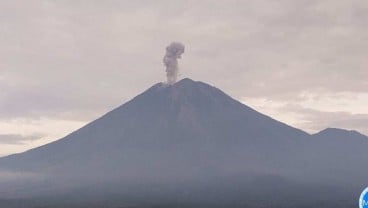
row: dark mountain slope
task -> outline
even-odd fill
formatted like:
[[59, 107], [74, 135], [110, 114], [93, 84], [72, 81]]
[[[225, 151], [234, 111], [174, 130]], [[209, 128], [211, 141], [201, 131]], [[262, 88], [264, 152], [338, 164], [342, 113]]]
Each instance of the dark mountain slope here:
[[368, 157], [368, 151], [363, 151], [368, 145], [368, 140], [365, 136], [352, 132], [326, 130], [317, 134], [311, 135], [273, 119], [250, 108], [233, 99], [218, 89], [202, 82], [196, 82], [189, 79], [184, 79], [171, 86], [160, 83], [153, 86], [130, 101], [58, 141], [25, 152], [0, 159], [0, 172], [13, 173], [17, 174], [16, 180], [3, 182], [0, 177], [0, 193], [4, 196], [18, 197], [25, 196], [51, 196], [55, 197], [77, 195], [87, 200], [105, 196], [117, 196], [126, 200], [137, 201], [150, 198], [163, 202], [167, 200], [177, 200], [182, 202], [194, 200], [206, 203], [220, 198], [224, 202], [254, 198], [277, 191], [277, 200], [288, 200], [292, 197], [300, 197], [305, 193], [313, 192], [313, 198], [330, 198], [327, 190], [334, 190], [335, 186], [346, 191], [340, 194], [346, 197], [360, 189], [368, 172], [368, 167], [360, 167]]

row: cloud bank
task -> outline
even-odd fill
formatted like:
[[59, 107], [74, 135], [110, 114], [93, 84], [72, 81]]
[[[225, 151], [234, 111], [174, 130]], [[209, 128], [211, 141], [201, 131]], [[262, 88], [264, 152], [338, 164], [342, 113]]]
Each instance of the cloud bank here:
[[26, 135], [14, 134], [0, 134], [0, 144], [22, 144], [30, 142], [41, 139], [41, 138], [45, 136], [41, 134]]

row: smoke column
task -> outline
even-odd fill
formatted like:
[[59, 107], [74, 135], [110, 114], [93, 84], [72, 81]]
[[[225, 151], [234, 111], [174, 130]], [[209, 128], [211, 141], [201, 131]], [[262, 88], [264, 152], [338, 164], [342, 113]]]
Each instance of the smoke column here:
[[175, 83], [176, 82], [179, 68], [178, 67], [178, 63], [177, 59], [180, 58], [181, 58], [181, 56], [184, 52], [185, 46], [181, 43], [177, 42], [173, 42], [168, 46], [166, 48], [166, 53], [163, 59], [164, 64], [166, 67], [166, 69], [167, 83], [170, 84], [170, 85]]

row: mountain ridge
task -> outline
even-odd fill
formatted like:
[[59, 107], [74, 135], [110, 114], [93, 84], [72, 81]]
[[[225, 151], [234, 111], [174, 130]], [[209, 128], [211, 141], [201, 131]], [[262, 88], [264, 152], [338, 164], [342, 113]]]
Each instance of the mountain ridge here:
[[[161, 90], [165, 90], [172, 89], [173, 91], [172, 96], [176, 99], [180, 98], [180, 95], [177, 93], [184, 93], [180, 89], [188, 90], [188, 86], [193, 90], [192, 86], [199, 86], [207, 88], [206, 90], [210, 88], [214, 89], [217, 93], [221, 95], [226, 97], [233, 102], [241, 106], [245, 107], [252, 112], [261, 114], [263, 116], [273, 120], [281, 124], [297, 130], [301, 132], [301, 133], [305, 135], [310, 135], [304, 131], [288, 125], [275, 119], [271, 117], [261, 113], [240, 102], [226, 94], [222, 91], [215, 87], [200, 81], [194, 81], [188, 78], [184, 78], [173, 85], [168, 85], [164, 83], [160, 82], [153, 85], [149, 88], [143, 92], [136, 96], [127, 102], [121, 105], [106, 113], [100, 117], [89, 123], [84, 126], [61, 138], [62, 139], [66, 138], [78, 131], [92, 124], [93, 122], [98, 121], [110, 115], [115, 113], [121, 109], [128, 105], [133, 101], [140, 98], [140, 97], [145, 95], [150, 94], [149, 96]], [[22, 154], [33, 150], [34, 149], [38, 149], [48, 145], [55, 142], [57, 142], [61, 139], [55, 141], [26, 151], [21, 153], [13, 154], [16, 155]], [[8, 155], [3, 157], [9, 157], [13, 155]]]
[[[191, 86], [194, 83], [200, 84], [200, 85], [212, 88], [216, 90], [223, 95], [227, 97], [233, 101], [248, 108], [255, 112], [259, 113], [273, 120], [281, 123], [285, 125], [303, 132], [303, 134], [311, 136], [318, 136], [322, 134], [335, 132], [339, 130], [339, 133], [353, 133], [362, 137], [368, 138], [367, 136], [355, 130], [350, 130], [339, 128], [329, 127], [318, 132], [313, 134], [310, 134], [301, 129], [296, 128], [264, 114], [257, 111], [242, 103], [228, 95], [214, 86], [208, 84], [200, 81], [194, 81], [188, 78], [184, 78], [176, 83], [172, 86], [169, 85], [162, 82], [154, 84], [149, 88], [143, 92], [133, 98], [127, 102], [121, 105], [106, 113], [100, 117], [94, 120], [95, 121], [99, 120], [108, 115], [127, 105], [132, 101], [146, 93], [153, 91], [161, 90], [165, 88], [172, 88], [177, 86], [179, 88], [183, 88], [183, 85], [187, 85]], [[54, 141], [38, 147], [27, 150], [24, 152], [9, 155], [1, 157], [0, 158], [5, 158], [25, 153], [41, 147], [46, 146], [51, 143], [57, 142], [61, 139]], [[63, 139], [69, 136], [75, 132], [91, 124], [91, 122], [84, 126], [61, 138]]]
[[[2, 184], [0, 175], [0, 192], [4, 196], [11, 194], [7, 190], [21, 190], [16, 197], [30, 197], [34, 195], [43, 196], [51, 194], [55, 196], [80, 190], [97, 194], [96, 187], [102, 187], [100, 195], [112, 187], [115, 194], [128, 194], [132, 191], [142, 197], [147, 195], [158, 197], [152, 187], [157, 187], [163, 195], [176, 193], [175, 197], [183, 200], [187, 197], [191, 198], [198, 193], [210, 193], [211, 197], [227, 196], [229, 200], [236, 196], [249, 195], [253, 188], [256, 195], [271, 191], [269, 184], [280, 188], [286, 196], [299, 186], [312, 188], [317, 187], [329, 187], [337, 185], [347, 191], [356, 192], [365, 180], [368, 170], [360, 165], [368, 155], [365, 150], [368, 140], [358, 138], [356, 134], [347, 133], [348, 139], [337, 137], [336, 142], [330, 138], [331, 134], [320, 133], [312, 135], [274, 119], [257, 111], [230, 97], [219, 89], [205, 83], [184, 79], [173, 85], [156, 84], [127, 102], [61, 139], [23, 153], [0, 158], [0, 170], [20, 174], [17, 184]], [[32, 180], [21, 177], [25, 172], [37, 176]]]
[[352, 135], [362, 137], [368, 139], [368, 136], [356, 130], [351, 130], [340, 128], [328, 127], [312, 135], [317, 136], [323, 134], [333, 134], [338, 133], [346, 135]]

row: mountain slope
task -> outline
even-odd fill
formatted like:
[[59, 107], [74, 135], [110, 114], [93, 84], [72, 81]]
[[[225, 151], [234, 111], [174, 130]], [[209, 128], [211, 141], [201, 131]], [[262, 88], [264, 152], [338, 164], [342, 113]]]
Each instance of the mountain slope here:
[[[82, 190], [84, 194], [89, 193], [98, 194], [96, 190], [113, 195], [125, 193], [126, 198], [134, 198], [138, 196], [150, 196], [156, 199], [167, 200], [164, 196], [169, 195], [178, 200], [192, 199], [201, 200], [195, 197], [199, 192], [205, 202], [220, 197], [232, 201], [240, 200], [244, 196], [261, 195], [265, 192], [272, 192], [278, 190], [280, 199], [303, 193], [295, 190], [301, 187], [318, 195], [320, 187], [342, 186], [347, 190], [356, 190], [360, 188], [368, 171], [366, 167], [360, 168], [361, 164], [368, 155], [367, 151], [346, 150], [347, 144], [361, 149], [367, 148], [368, 140], [365, 136], [340, 132], [329, 131], [311, 135], [273, 119], [250, 108], [233, 99], [218, 89], [202, 82], [196, 82], [189, 79], [184, 79], [173, 85], [157, 84], [128, 102], [62, 139], [29, 151], [0, 159], [0, 171], [20, 173], [15, 183], [7, 182], [1, 185], [0, 192], [4, 196], [18, 197], [35, 195], [42, 196], [50, 194], [57, 196]], [[330, 148], [336, 139], [336, 145]], [[343, 157], [340, 153], [349, 154]]]
[[60, 140], [18, 155], [9, 156], [6, 160], [25, 160], [29, 167], [39, 164], [50, 165], [62, 161], [74, 163], [74, 160], [91, 158], [96, 154], [111, 154], [133, 145], [142, 148], [146, 146], [150, 148], [164, 148], [192, 142], [197, 142], [196, 146], [205, 145], [204, 141], [212, 143], [234, 145], [238, 142], [244, 142], [249, 139], [253, 141], [249, 143], [258, 143], [266, 148], [270, 146], [274, 148], [284, 148], [295, 143], [296, 139], [308, 136], [305, 132], [286, 125], [261, 114], [229, 97], [219, 90], [206, 84], [188, 79], [184, 79], [171, 87], [160, 83], [155, 85], [137, 97], [77, 131]]

